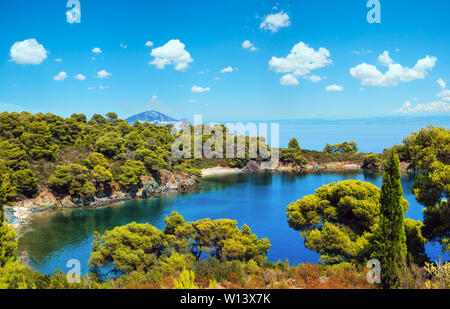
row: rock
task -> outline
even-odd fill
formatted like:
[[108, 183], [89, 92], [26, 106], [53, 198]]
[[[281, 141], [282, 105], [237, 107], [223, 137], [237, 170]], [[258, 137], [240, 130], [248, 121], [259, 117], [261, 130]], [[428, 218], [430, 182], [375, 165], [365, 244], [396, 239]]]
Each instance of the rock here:
[[259, 170], [259, 166], [258, 165], [255, 161], [251, 160], [250, 160], [243, 169], [243, 171], [248, 173], [251, 172], [255, 172]]
[[151, 176], [145, 176], [141, 177], [141, 186], [134, 192], [124, 192], [120, 191], [120, 187], [116, 186], [115, 190], [108, 194], [101, 192], [98, 196], [88, 200], [83, 197], [76, 197], [66, 196], [62, 198], [54, 195], [47, 189], [43, 190], [36, 198], [17, 202], [13, 207], [5, 207], [5, 217], [8, 223], [14, 224], [17, 227], [28, 221], [31, 214], [39, 212], [61, 208], [98, 207], [120, 201], [129, 200], [136, 198], [147, 198], [156, 193], [171, 191], [179, 191], [186, 190], [198, 183], [198, 177], [194, 175], [189, 175], [179, 171], [171, 172], [166, 170], [162, 170], [160, 179], [156, 179]]

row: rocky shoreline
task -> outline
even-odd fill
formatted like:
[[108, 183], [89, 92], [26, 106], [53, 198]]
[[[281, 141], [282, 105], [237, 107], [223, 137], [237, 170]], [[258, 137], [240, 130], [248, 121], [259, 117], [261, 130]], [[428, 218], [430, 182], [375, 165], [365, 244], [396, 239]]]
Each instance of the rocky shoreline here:
[[156, 179], [151, 176], [143, 176], [141, 179], [141, 186], [134, 192], [125, 192], [117, 190], [99, 197], [95, 197], [89, 201], [82, 198], [76, 198], [69, 196], [60, 197], [56, 196], [47, 189], [43, 190], [36, 198], [20, 201], [12, 206], [4, 206], [6, 222], [13, 225], [17, 231], [21, 229], [20, 228], [31, 220], [33, 214], [60, 209], [80, 208], [84, 207], [91, 208], [96, 208], [122, 201], [137, 199], [145, 199], [159, 193], [174, 191], [186, 191], [192, 188], [199, 182], [199, 178], [193, 175], [189, 175], [182, 172], [173, 172], [162, 170], [160, 178]]
[[[81, 208], [81, 207], [92, 208], [97, 208], [118, 202], [136, 199], [145, 199], [159, 193], [174, 191], [187, 191], [194, 187], [199, 181], [199, 177], [181, 172], [171, 172], [163, 169], [160, 178], [156, 179], [151, 176], [143, 176], [141, 179], [141, 186], [134, 192], [125, 192], [117, 190], [99, 197], [95, 197], [88, 201], [81, 198], [74, 198], [70, 196], [57, 197], [47, 189], [42, 191], [37, 198], [20, 201], [12, 206], [4, 206], [6, 222], [13, 225], [17, 230], [30, 221], [33, 214], [60, 209]], [[261, 171], [278, 172], [321, 171], [362, 171], [361, 166], [352, 162], [330, 162], [321, 164], [311, 163], [302, 168], [279, 164], [277, 165], [272, 165], [268, 162], [262, 162], [259, 166], [256, 162], [252, 161], [243, 168], [215, 167], [202, 170], [202, 177], [218, 176], [222, 175], [244, 173]], [[401, 169], [406, 171], [408, 166], [402, 164]]]

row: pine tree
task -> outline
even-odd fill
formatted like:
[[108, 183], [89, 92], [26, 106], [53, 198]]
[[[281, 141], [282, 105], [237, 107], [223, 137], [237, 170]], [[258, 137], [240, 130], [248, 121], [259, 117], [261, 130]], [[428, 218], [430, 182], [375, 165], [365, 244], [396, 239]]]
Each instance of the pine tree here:
[[15, 252], [17, 248], [17, 243], [16, 238], [17, 236], [13, 227], [9, 225], [4, 222], [5, 218], [4, 213], [4, 208], [3, 206], [6, 201], [6, 191], [3, 182], [0, 182], [0, 269], [7, 264], [5, 263], [15, 260]]
[[383, 175], [382, 185], [382, 189], [380, 197], [380, 218], [379, 225], [374, 237], [375, 249], [371, 257], [378, 259], [381, 265], [381, 287], [385, 289], [395, 289], [400, 287], [400, 282], [398, 274], [399, 269], [404, 264], [407, 254], [404, 220], [404, 211], [402, 203], [403, 190], [401, 184], [401, 178], [398, 154], [391, 152], [388, 158]]

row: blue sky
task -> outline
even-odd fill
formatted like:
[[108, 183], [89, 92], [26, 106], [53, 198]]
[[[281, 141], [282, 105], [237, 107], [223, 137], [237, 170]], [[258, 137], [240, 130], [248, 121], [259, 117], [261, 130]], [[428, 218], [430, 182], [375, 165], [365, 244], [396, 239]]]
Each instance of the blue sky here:
[[[75, 113], [93, 114], [114, 111], [122, 118], [147, 110], [158, 110], [178, 118], [193, 118], [193, 114], [202, 114], [205, 120], [260, 120], [306, 118], [362, 118], [376, 116], [450, 114], [450, 21], [448, 17], [450, 2], [445, 0], [381, 0], [381, 24], [367, 23], [367, 0], [263, 1], [250, 0], [204, 1], [81, 0], [81, 23], [68, 23], [66, 0], [2, 0], [0, 6], [0, 109], [10, 111], [50, 112], [65, 116]], [[252, 43], [243, 48], [243, 42], [247, 40]], [[94, 53], [93, 48], [99, 48], [102, 53]], [[150, 40], [154, 46], [144, 46]], [[232, 72], [222, 73], [225, 68]]]

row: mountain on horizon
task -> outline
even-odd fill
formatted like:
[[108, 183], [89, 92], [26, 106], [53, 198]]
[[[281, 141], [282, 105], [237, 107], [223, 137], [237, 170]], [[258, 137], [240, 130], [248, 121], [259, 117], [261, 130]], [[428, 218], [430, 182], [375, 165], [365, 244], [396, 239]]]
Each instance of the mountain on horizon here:
[[147, 122], [160, 125], [174, 124], [187, 123], [187, 121], [183, 119], [184, 120], [178, 120], [162, 113], [157, 111], [147, 111], [131, 116], [125, 120], [131, 124], [133, 124], [137, 121], [142, 122], [142, 123]]

